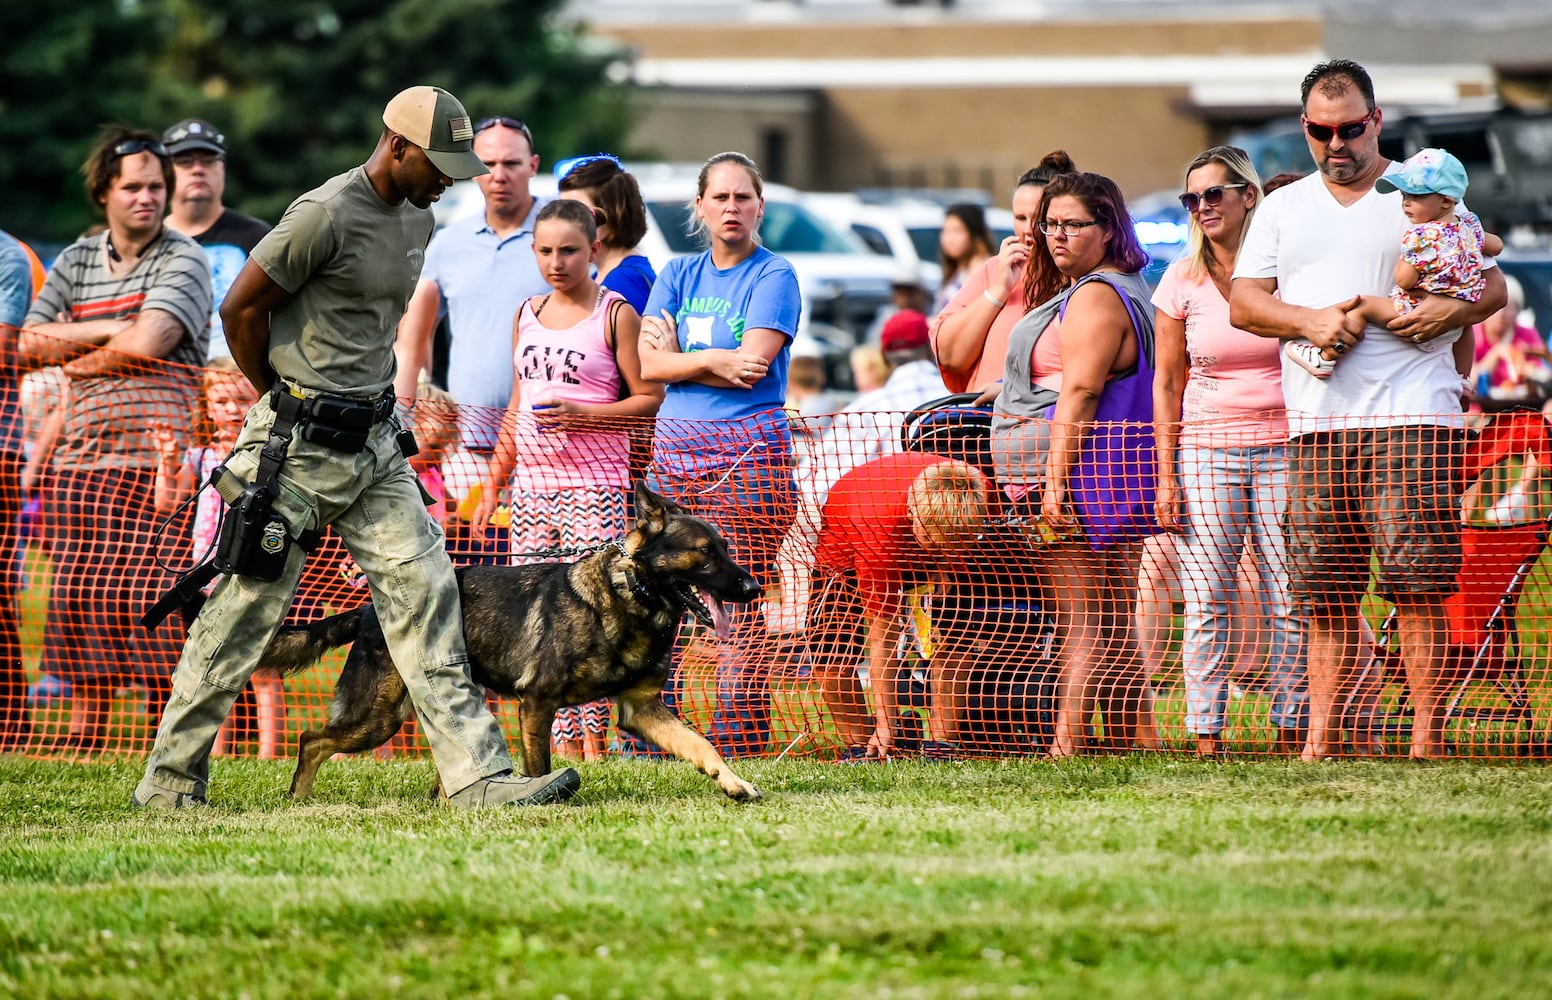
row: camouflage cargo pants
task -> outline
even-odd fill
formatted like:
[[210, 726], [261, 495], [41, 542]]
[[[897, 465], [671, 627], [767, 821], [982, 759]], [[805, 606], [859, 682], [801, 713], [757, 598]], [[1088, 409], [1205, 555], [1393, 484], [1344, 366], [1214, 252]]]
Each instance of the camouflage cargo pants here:
[[[368, 579], [389, 651], [405, 682], [446, 791], [450, 795], [487, 776], [513, 769], [504, 737], [469, 672], [457, 585], [441, 531], [425, 509], [414, 474], [398, 448], [391, 421], [374, 426], [366, 451], [347, 455], [295, 437], [280, 475], [276, 508], [297, 533], [331, 524]], [[191, 630], [173, 679], [173, 688], [147, 767], [147, 777], [157, 786], [203, 797], [208, 780], [210, 751], [218, 729], [286, 615], [303, 569], [305, 551], [292, 544], [282, 578], [273, 582], [235, 576], [223, 577]], [[265, 395], [251, 411], [228, 468], [242, 480], [251, 481], [274, 414]]]

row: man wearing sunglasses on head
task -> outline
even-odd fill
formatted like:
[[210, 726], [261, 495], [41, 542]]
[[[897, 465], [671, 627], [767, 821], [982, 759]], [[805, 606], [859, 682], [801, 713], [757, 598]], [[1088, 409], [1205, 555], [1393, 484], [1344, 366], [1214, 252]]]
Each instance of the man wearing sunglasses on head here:
[[156, 568], [154, 488], [160, 457], [151, 429], [165, 425], [181, 438], [189, 433], [197, 383], [193, 372], [205, 361], [213, 299], [206, 257], [192, 240], [163, 226], [163, 215], [175, 182], [172, 159], [154, 133], [117, 127], [106, 132], [83, 165], [88, 195], [104, 215], [105, 229], [68, 246], [56, 260], [25, 321], [17, 352], [21, 371], [58, 365], [69, 380], [62, 428], [49, 459], [51, 483], [45, 510], [54, 561], [42, 670], [73, 680], [70, 744], [85, 751], [102, 747], [111, 694], [118, 685], [141, 684], [160, 692], [170, 676], [179, 648], [168, 636], [149, 636], [135, 626], [141, 610], [172, 579]]
[[448, 223], [431, 242], [420, 280], [399, 328], [395, 350], [399, 367], [394, 385], [402, 400], [412, 400], [421, 372], [431, 373], [435, 325], [445, 315], [451, 340], [448, 352], [446, 388], [460, 406], [461, 446], [442, 466], [449, 495], [461, 495], [480, 480], [492, 454], [501, 420], [512, 394], [511, 348], [514, 322], [520, 303], [549, 289], [538, 268], [533, 249], [534, 224], [543, 202], [530, 193], [530, 182], [540, 166], [529, 127], [517, 118], [496, 115], [474, 123], [473, 151], [489, 172], [475, 179], [484, 197], [484, 212]]
[[[208, 121], [189, 117], [164, 131], [162, 141], [172, 159], [177, 183], [170, 200], [166, 226], [193, 238], [204, 250], [210, 265], [215, 304], [219, 305], [254, 247], [271, 229], [268, 223], [223, 206], [227, 160], [226, 137]], [[218, 311], [212, 314], [209, 359], [230, 356]]]
[[1232, 325], [1263, 336], [1306, 341], [1345, 359], [1324, 380], [1283, 354], [1283, 381], [1290, 435], [1286, 531], [1291, 595], [1308, 613], [1309, 734], [1303, 758], [1320, 760], [1341, 745], [1339, 707], [1351, 690], [1360, 651], [1360, 602], [1367, 588], [1372, 558], [1378, 564], [1378, 592], [1398, 607], [1403, 658], [1415, 714], [1410, 753], [1417, 758], [1441, 755], [1441, 675], [1445, 667], [1448, 635], [1441, 597], [1453, 591], [1462, 555], [1452, 485], [1463, 431], [1461, 381], [1451, 347], [1463, 328], [1487, 318], [1506, 301], [1505, 282], [1490, 260], [1485, 266], [1486, 289], [1477, 302], [1425, 293], [1414, 311], [1352, 334], [1344, 324], [1363, 296], [1388, 296], [1407, 221], [1400, 193], [1377, 191], [1375, 182], [1398, 166], [1378, 152], [1383, 119], [1368, 72], [1350, 60], [1333, 60], [1315, 66], [1302, 83], [1303, 126], [1318, 171], [1269, 195], [1254, 217], [1238, 258], [1230, 294]]

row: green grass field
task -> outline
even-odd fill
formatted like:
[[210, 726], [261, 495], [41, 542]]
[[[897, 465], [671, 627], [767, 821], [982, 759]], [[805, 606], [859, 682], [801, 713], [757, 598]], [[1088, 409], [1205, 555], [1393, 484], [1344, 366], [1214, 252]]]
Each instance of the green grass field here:
[[208, 810], [139, 814], [126, 805], [140, 760], [80, 764], [0, 758], [0, 996], [33, 997], [1007, 997], [1531, 997], [1552, 994], [1552, 771], [1455, 763], [1215, 764], [1166, 757], [842, 767], [801, 761], [755, 762], [740, 769], [766, 791], [765, 802], [738, 807], [683, 764], [614, 760], [583, 767], [584, 789], [571, 805], [467, 814], [430, 806], [427, 762], [337, 761], [324, 770], [316, 800], [301, 806], [284, 799], [289, 763], [218, 760]]

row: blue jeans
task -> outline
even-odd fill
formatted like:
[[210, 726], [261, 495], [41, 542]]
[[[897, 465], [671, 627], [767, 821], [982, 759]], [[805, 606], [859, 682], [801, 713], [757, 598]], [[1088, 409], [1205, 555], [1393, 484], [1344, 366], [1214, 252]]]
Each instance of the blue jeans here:
[[[764, 588], [769, 586], [781, 542], [795, 520], [797, 493], [792, 475], [790, 453], [745, 458], [731, 468], [709, 471], [688, 477], [651, 471], [647, 486], [715, 526], [728, 541], [732, 558], [751, 572]], [[731, 637], [720, 644], [716, 662], [716, 703], [709, 740], [724, 757], [758, 755], [766, 751], [771, 732], [771, 701], [768, 664], [762, 660], [766, 637], [763, 607], [759, 603], [731, 608]], [[677, 658], [662, 700], [672, 711], [677, 709], [679, 680]], [[645, 744], [631, 738], [621, 742], [627, 752], [640, 752]]]
[[1286, 451], [1283, 445], [1227, 448], [1182, 447], [1179, 472], [1187, 507], [1187, 532], [1175, 541], [1185, 605], [1185, 633], [1182, 655], [1187, 697], [1186, 729], [1196, 735], [1218, 735], [1224, 729], [1233, 652], [1230, 641], [1233, 596], [1236, 590], [1239, 560], [1247, 537], [1252, 537], [1260, 583], [1257, 597], [1266, 611], [1271, 633], [1267, 659], [1272, 723], [1291, 730], [1305, 725], [1307, 694], [1302, 623], [1291, 616], [1287, 585], [1286, 551], [1279, 519], [1287, 504]]

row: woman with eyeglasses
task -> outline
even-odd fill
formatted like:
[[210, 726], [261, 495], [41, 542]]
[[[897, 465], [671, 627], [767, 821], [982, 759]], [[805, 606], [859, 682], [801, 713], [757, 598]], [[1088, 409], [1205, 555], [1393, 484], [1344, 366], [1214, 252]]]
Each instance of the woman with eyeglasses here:
[[1149, 258], [1138, 242], [1124, 198], [1112, 180], [1094, 173], [1067, 173], [1050, 180], [1035, 212], [1041, 238], [1034, 241], [1024, 276], [1023, 297], [1029, 313], [1011, 330], [1001, 391], [994, 404], [992, 448], [998, 478], [1044, 569], [1043, 587], [1057, 624], [1057, 718], [1049, 755], [1062, 758], [1091, 748], [1090, 723], [1097, 708], [1103, 715], [1106, 744], [1111, 748], [1152, 749], [1158, 746], [1154, 722], [1154, 695], [1130, 629], [1140, 547], [1136, 539], [1153, 532], [1150, 500], [1154, 475], [1150, 438], [1153, 314], [1142, 270]]
[[1068, 153], [1059, 150], [1047, 154], [1038, 165], [1019, 176], [1012, 193], [1011, 208], [1014, 219], [1014, 234], [1003, 240], [997, 253], [971, 272], [953, 297], [933, 318], [930, 340], [946, 387], [954, 393], [973, 391], [984, 393], [983, 404], [994, 398], [1002, 376], [1009, 332], [1026, 311], [1022, 289], [1022, 276], [1036, 232], [1035, 215], [1044, 186], [1057, 175], [1077, 170]]
[[617, 158], [607, 153], [562, 161], [556, 168], [560, 196], [580, 201], [592, 208], [598, 221], [599, 250], [596, 262], [596, 279], [604, 288], [618, 293], [639, 313], [645, 309], [656, 275], [649, 259], [637, 248], [646, 231], [646, 207], [636, 178], [624, 169]]
[[[1306, 696], [1301, 628], [1290, 612], [1284, 539], [1278, 522], [1287, 504], [1286, 451], [1287, 427], [1278, 343], [1231, 326], [1227, 294], [1240, 246], [1261, 197], [1257, 172], [1243, 149], [1220, 145], [1204, 151], [1187, 165], [1181, 203], [1191, 217], [1187, 253], [1168, 268], [1154, 295], [1157, 362], [1154, 399], [1158, 470], [1157, 515], [1160, 526], [1174, 535], [1185, 609], [1182, 657], [1187, 702], [1186, 727], [1203, 756], [1217, 755], [1226, 723], [1231, 667], [1252, 652], [1237, 647], [1267, 633], [1266, 685], [1279, 750], [1296, 752], [1302, 747]], [[1237, 601], [1242, 555], [1253, 555], [1254, 602]], [[1238, 618], [1235, 605], [1263, 609], [1266, 631]]]
[[[641, 368], [644, 378], [668, 384], [656, 425], [650, 486], [717, 526], [728, 539], [733, 558], [765, 585], [771, 581], [777, 551], [796, 514], [792, 459], [792, 437], [784, 402], [789, 357], [801, 307], [798, 284], [792, 264], [761, 246], [758, 233], [764, 209], [762, 176], [753, 161], [739, 152], [714, 155], [701, 169], [690, 213], [692, 231], [702, 234], [710, 246], [704, 252], [671, 260], [657, 280], [642, 320]], [[710, 741], [725, 755], [763, 753], [772, 730], [769, 679], [757, 650], [765, 634], [763, 609], [754, 604], [733, 612], [732, 633], [721, 642], [716, 665], [717, 694]]]

